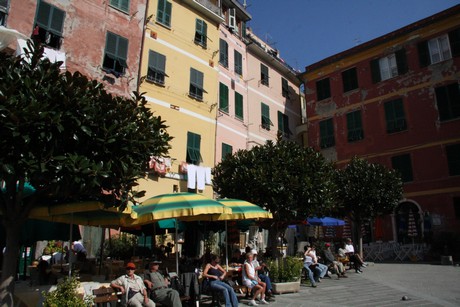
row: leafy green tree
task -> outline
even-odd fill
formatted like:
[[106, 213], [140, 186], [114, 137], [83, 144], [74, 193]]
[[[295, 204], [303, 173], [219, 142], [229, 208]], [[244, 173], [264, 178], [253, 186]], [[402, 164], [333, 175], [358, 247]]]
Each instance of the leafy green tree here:
[[[362, 158], [354, 157], [346, 167], [337, 171], [336, 179], [338, 190], [338, 200], [341, 212], [345, 215], [349, 215], [354, 222], [356, 229], [360, 230], [364, 221], [386, 214], [391, 213], [395, 208], [402, 197], [403, 189], [401, 178], [397, 171], [388, 169], [383, 165], [375, 163], [370, 163]], [[360, 250], [362, 245], [361, 231], [359, 231]]]
[[242, 199], [256, 204], [270, 211], [273, 215], [269, 231], [271, 248], [276, 246], [276, 239], [283, 234], [286, 226], [300, 220], [304, 220], [311, 214], [321, 214], [332, 209], [334, 205], [335, 186], [333, 178], [334, 170], [333, 165], [325, 160], [323, 156], [311, 148], [305, 148], [293, 142], [279, 139], [276, 143], [269, 141], [264, 146], [256, 146], [249, 150], [240, 150], [234, 154], [226, 156], [224, 160], [213, 169], [213, 186], [216, 192], [222, 197]]
[[[59, 68], [61, 62], [53, 63], [42, 57], [43, 49], [33, 43], [29, 43], [29, 49], [24, 57], [18, 57], [0, 54], [0, 172], [0, 201], [1, 219], [6, 231], [6, 248], [2, 270], [2, 282], [0, 290], [1, 305], [10, 307], [19, 252], [19, 236], [22, 226], [32, 207], [38, 204], [60, 203], [74, 201], [99, 200], [110, 206], [123, 206], [131, 197], [142, 196], [132, 191], [137, 179], [145, 176], [150, 156], [161, 156], [167, 154], [171, 138], [166, 132], [165, 122], [159, 117], [154, 117], [142, 95], [135, 92], [131, 98], [116, 97], [105, 91], [103, 84], [88, 79], [79, 73], [61, 72]], [[29, 184], [35, 189], [34, 193], [30, 193]]]

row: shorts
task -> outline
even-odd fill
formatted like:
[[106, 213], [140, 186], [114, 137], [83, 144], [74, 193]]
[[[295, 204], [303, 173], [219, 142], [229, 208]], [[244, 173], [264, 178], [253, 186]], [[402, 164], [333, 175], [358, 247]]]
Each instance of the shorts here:
[[251, 289], [258, 284], [258, 282], [254, 280], [252, 280], [246, 279], [248, 280], [244, 280], [243, 283], [244, 285], [250, 289]]

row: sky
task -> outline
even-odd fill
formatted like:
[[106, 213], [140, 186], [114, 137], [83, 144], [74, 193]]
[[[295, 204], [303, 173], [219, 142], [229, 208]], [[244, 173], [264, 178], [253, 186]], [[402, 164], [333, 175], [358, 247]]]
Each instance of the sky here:
[[[376, 38], [459, 4], [460, 0], [246, 0], [247, 10], [252, 17], [248, 25], [254, 33], [275, 48], [279, 50], [281, 58], [292, 67], [301, 71], [305, 71], [305, 67], [318, 61]], [[244, 0], [239, 0], [242, 4]]]

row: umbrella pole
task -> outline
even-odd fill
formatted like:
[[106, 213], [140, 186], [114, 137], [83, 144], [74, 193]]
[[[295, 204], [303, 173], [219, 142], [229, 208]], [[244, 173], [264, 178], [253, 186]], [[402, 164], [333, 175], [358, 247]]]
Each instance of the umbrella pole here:
[[179, 265], [178, 248], [177, 243], [178, 231], [178, 227], [177, 223], [178, 223], [177, 219], [175, 219], [175, 236], [174, 240], [175, 244], [175, 248], [176, 264], [176, 271], [178, 277], [179, 275]]
[[228, 229], [227, 220], [225, 220], [225, 247], [226, 263], [226, 269], [227, 273], [229, 269], [228, 266], [229, 266], [228, 261]]
[[72, 244], [73, 224], [73, 213], [71, 213], [70, 233], [69, 238], [69, 273], [69, 278], [71, 277], [72, 273], [72, 260], [73, 258], [71, 254], [72, 252]]
[[99, 268], [98, 275], [102, 274], [101, 273], [103, 260], [103, 251], [105, 236], [106, 232], [106, 228], [102, 228], [101, 236], [100, 253], [100, 257]]

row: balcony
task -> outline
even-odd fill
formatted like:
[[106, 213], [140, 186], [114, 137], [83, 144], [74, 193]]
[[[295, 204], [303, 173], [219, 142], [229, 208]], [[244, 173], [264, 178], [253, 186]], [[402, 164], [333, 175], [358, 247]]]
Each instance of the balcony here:
[[182, 0], [188, 5], [217, 23], [220, 23], [224, 21], [224, 18], [222, 14], [221, 4], [221, 0]]

